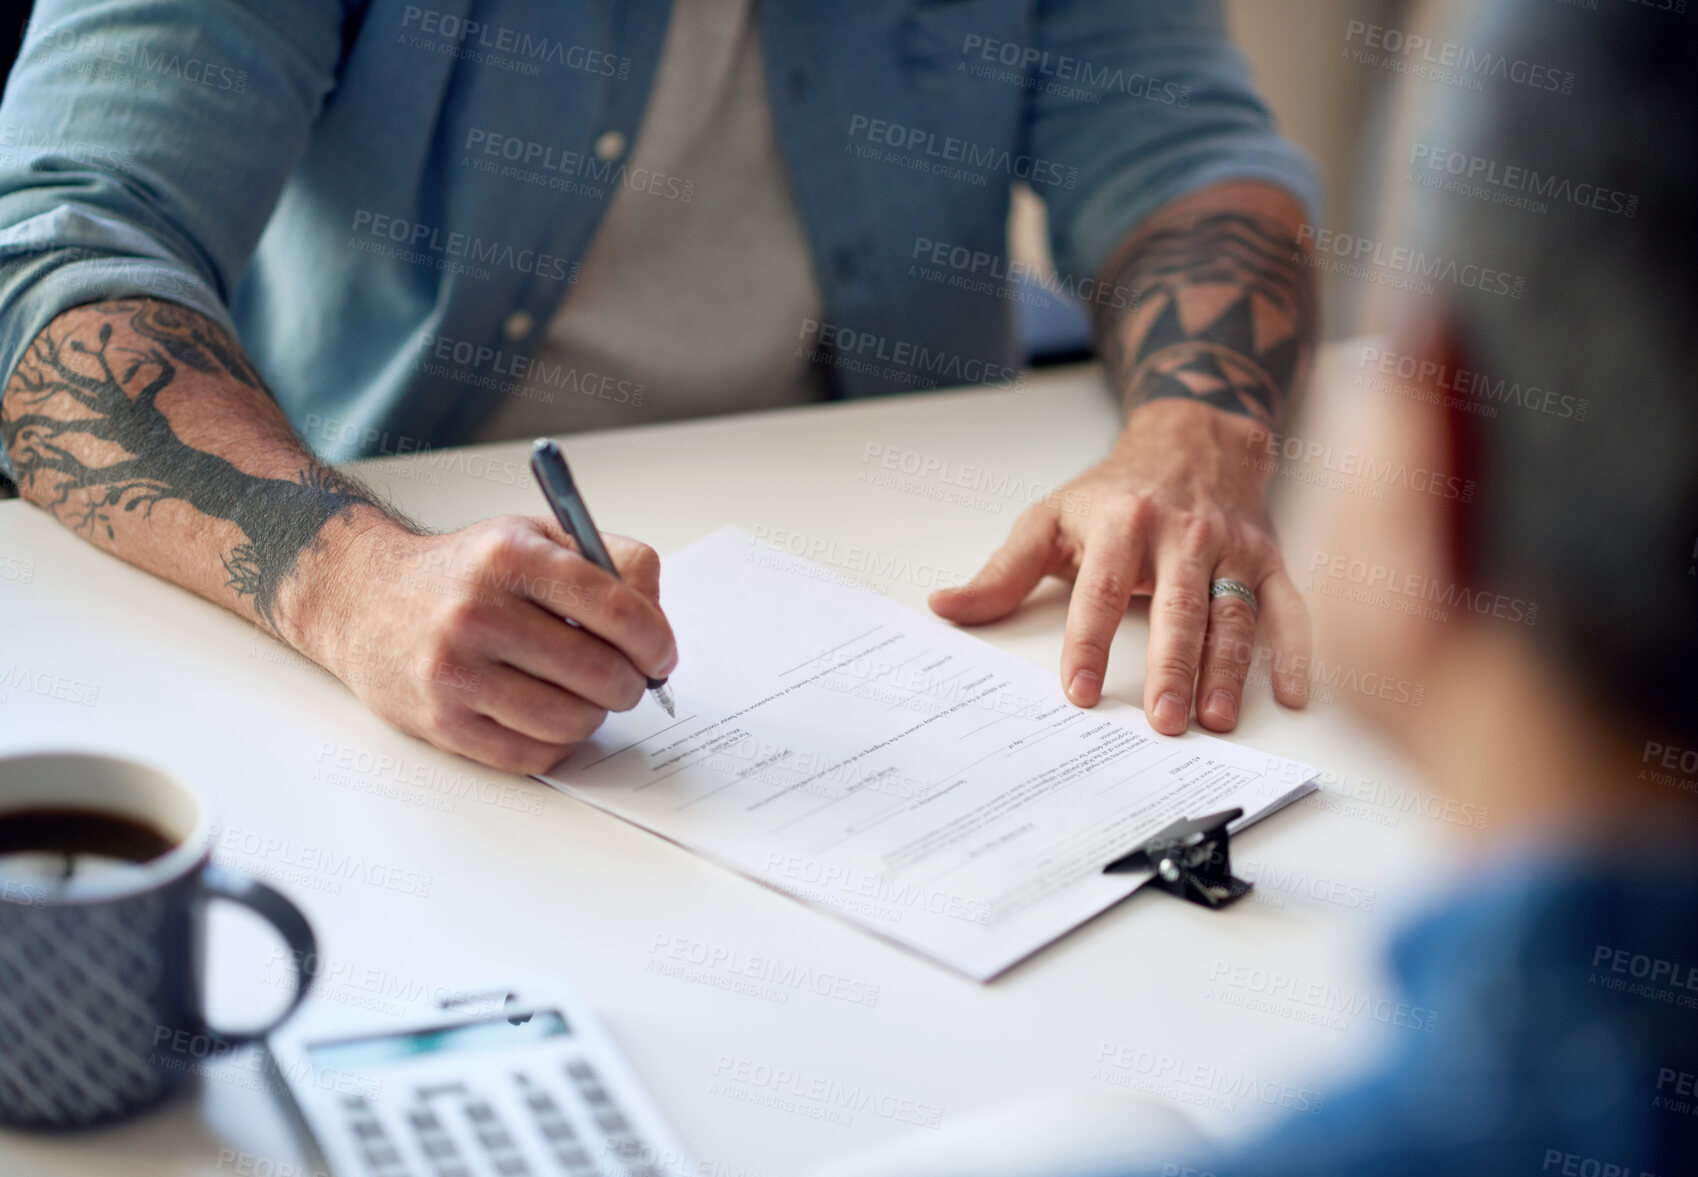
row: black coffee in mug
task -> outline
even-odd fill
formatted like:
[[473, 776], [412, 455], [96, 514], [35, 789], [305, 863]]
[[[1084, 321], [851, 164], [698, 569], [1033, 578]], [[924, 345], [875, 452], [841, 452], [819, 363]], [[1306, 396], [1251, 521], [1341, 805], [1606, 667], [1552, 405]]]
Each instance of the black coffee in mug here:
[[0, 1125], [68, 1129], [116, 1119], [156, 1103], [197, 1069], [211, 1046], [226, 1048], [256, 1040], [287, 1018], [304, 998], [309, 978], [301, 974], [287, 1009], [269, 1026], [236, 1033], [209, 1027], [204, 1014], [205, 907], [215, 897], [243, 904], [269, 920], [281, 933], [297, 962], [316, 958], [316, 941], [300, 910], [270, 887], [210, 861], [211, 817], [198, 795], [164, 772], [115, 758], [67, 753], [0, 758]]
[[168, 835], [148, 823], [120, 815], [87, 809], [43, 808], [0, 812], [0, 879], [23, 880], [39, 875], [41, 882], [64, 881], [92, 871], [104, 872], [148, 862], [165, 855], [177, 843]]

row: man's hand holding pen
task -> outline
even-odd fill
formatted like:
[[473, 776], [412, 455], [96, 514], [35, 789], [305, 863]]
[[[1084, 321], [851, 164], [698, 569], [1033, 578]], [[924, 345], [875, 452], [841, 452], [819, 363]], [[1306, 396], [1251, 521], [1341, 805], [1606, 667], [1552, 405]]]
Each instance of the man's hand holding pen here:
[[306, 629], [320, 638], [306, 653], [338, 675], [376, 714], [446, 750], [507, 770], [532, 774], [547, 770], [602, 723], [609, 711], [626, 711], [641, 702], [649, 678], [664, 678], [678, 661], [673, 634], [658, 604], [660, 562], [652, 548], [621, 536], [602, 535], [620, 575], [612, 576], [584, 557], [553, 518], [511, 516], [489, 519], [445, 535], [419, 535], [397, 526], [367, 529], [342, 549], [343, 587], [333, 611]]

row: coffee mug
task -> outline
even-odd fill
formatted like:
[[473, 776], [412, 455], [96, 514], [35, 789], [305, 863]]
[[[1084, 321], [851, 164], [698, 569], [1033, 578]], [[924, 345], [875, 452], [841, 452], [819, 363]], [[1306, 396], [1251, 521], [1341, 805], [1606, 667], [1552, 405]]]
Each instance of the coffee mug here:
[[[195, 792], [162, 771], [116, 758], [74, 752], [0, 758], [0, 1125], [36, 1128], [74, 1128], [116, 1119], [161, 1101], [196, 1065], [172, 1044], [198, 1039], [226, 1049], [259, 1039], [289, 1017], [304, 999], [310, 980], [299, 964], [316, 958], [315, 938], [301, 911], [273, 888], [210, 861], [211, 815]], [[289, 1004], [271, 1025], [234, 1033], [209, 1027], [203, 1012], [206, 908], [209, 899], [226, 899], [248, 907], [272, 923], [290, 947], [298, 976]]]

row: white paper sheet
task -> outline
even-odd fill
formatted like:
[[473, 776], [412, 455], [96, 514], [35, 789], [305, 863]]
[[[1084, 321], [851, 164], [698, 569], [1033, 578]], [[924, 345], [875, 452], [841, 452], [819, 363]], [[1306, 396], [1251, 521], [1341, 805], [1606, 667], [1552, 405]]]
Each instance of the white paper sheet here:
[[682, 656], [672, 682], [679, 712], [675, 720], [650, 700], [617, 716], [541, 780], [980, 980], [988, 980], [1138, 888], [1148, 876], [1100, 874], [1101, 868], [1174, 820], [1242, 806], [1240, 828], [1312, 790], [1316, 770], [1193, 732], [1177, 738], [1156, 734], [1137, 708], [1110, 699], [1084, 711], [1066, 701], [1057, 676], [927, 615], [907, 609], [736, 529], [727, 527], [665, 560], [661, 592]]

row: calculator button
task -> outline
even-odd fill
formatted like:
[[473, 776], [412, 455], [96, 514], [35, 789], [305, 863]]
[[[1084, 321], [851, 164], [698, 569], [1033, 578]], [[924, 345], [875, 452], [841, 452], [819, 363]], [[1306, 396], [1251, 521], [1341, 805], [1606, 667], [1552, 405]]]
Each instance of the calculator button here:
[[633, 1153], [630, 1160], [623, 1162], [623, 1167], [619, 1170], [623, 1177], [664, 1177], [659, 1166], [659, 1153], [652, 1149], [645, 1149]]
[[576, 1177], [580, 1174], [591, 1174], [599, 1172], [589, 1155], [581, 1150], [558, 1150], [556, 1156], [571, 1177]]
[[466, 1089], [464, 1084], [460, 1082], [451, 1082], [425, 1085], [416, 1088], [414, 1092], [415, 1097], [421, 1101], [426, 1101], [438, 1095], [461, 1094], [466, 1094]]
[[556, 1118], [543, 1122], [539, 1122], [539, 1127], [544, 1137], [552, 1142], [568, 1142], [575, 1139], [575, 1134], [569, 1123], [562, 1118]]

